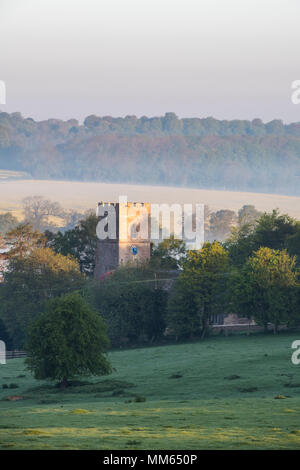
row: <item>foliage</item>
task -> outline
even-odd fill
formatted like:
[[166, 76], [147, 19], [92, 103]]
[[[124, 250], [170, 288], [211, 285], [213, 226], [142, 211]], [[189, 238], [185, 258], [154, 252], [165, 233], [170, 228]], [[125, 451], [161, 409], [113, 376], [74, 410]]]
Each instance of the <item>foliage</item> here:
[[296, 227], [295, 233], [292, 234], [288, 236], [285, 242], [285, 246], [287, 250], [291, 255], [295, 255], [297, 258], [298, 265], [300, 262], [300, 222], [298, 221], [297, 220], [295, 229]]
[[168, 334], [177, 338], [184, 338], [191, 339], [201, 334], [201, 325], [195, 293], [193, 286], [186, 283], [184, 279], [180, 277], [171, 291], [168, 301], [167, 326], [167, 332]]
[[98, 375], [104, 375], [111, 372], [111, 366], [104, 354], [109, 344], [104, 325], [101, 319], [82, 298], [78, 293], [71, 293], [48, 301], [45, 311], [34, 323], [29, 333], [26, 349], [28, 353], [26, 364], [37, 379], [46, 379], [59, 380], [64, 388], [68, 380], [77, 376]]
[[296, 258], [289, 256], [285, 250], [273, 250], [266, 247], [262, 247], [249, 258], [241, 272], [235, 272], [231, 278], [231, 282], [234, 304], [236, 311], [249, 317], [253, 317], [258, 324], [263, 324], [266, 330], [269, 321], [274, 325], [274, 332], [277, 332], [278, 326], [283, 323], [291, 326], [299, 317], [299, 306], [298, 301], [299, 285], [298, 280], [299, 274], [296, 268]]
[[285, 214], [279, 214], [279, 210], [274, 210], [270, 213], [264, 213], [259, 219], [254, 232], [254, 237], [255, 249], [262, 247], [268, 247], [274, 250], [282, 250], [285, 246], [286, 242], [288, 238], [296, 233], [297, 227], [296, 220]]
[[264, 213], [258, 218], [255, 224], [248, 222], [234, 229], [228, 238], [225, 243], [225, 247], [229, 252], [230, 257], [234, 265], [241, 267], [252, 253], [262, 247], [268, 247], [277, 250], [281, 250], [292, 246], [292, 240], [295, 240], [295, 249], [297, 250], [296, 246], [297, 242], [296, 237], [300, 230], [299, 222], [285, 214], [281, 215], [278, 210], [274, 210], [270, 213]]
[[5, 234], [14, 228], [18, 225], [18, 220], [17, 218], [13, 216], [11, 212], [5, 212], [7, 213], [0, 214], [0, 235], [1, 233], [4, 237], [5, 235]]
[[36, 247], [43, 245], [43, 238], [42, 234], [38, 231], [33, 229], [29, 223], [22, 223], [15, 228], [9, 231], [6, 235], [5, 239], [6, 243], [9, 248], [8, 252], [6, 254], [7, 259], [17, 258], [22, 258], [27, 255], [31, 253]]
[[97, 243], [96, 228], [98, 220], [96, 215], [93, 213], [89, 213], [85, 218], [80, 220], [78, 224], [74, 228], [63, 233], [59, 231], [59, 232], [55, 234], [48, 231], [46, 232], [47, 244], [50, 247], [56, 252], [66, 256], [69, 255], [78, 260], [81, 272], [85, 273], [87, 275], [92, 275], [95, 267], [95, 260]]
[[6, 244], [4, 239], [1, 234], [0, 232], [0, 274], [1, 272], [1, 260], [3, 260], [5, 258]]
[[215, 213], [212, 213], [210, 219], [210, 228], [209, 239], [213, 241], [216, 240], [222, 241], [227, 238], [237, 221], [237, 217], [234, 211], [228, 210], [220, 210]]
[[300, 123], [284, 124], [277, 119], [265, 124], [260, 119], [227, 121], [211, 118], [188, 118], [180, 119], [173, 113], [167, 113], [163, 116], [150, 118], [146, 117], [127, 116], [123, 118], [91, 115], [85, 118], [83, 125], [74, 119], [66, 121], [55, 119], [39, 122], [29, 118], [24, 118], [18, 113], [9, 114], [2, 111], [0, 115], [0, 169], [24, 171], [31, 174], [34, 178], [67, 179], [86, 181], [94, 181], [163, 184], [205, 188], [260, 191], [290, 194], [299, 194], [299, 186], [295, 174], [299, 173], [300, 165]]
[[159, 279], [155, 279], [153, 271], [146, 265], [137, 267], [128, 265], [125, 267], [120, 267], [104, 281], [94, 286], [93, 291], [95, 306], [108, 325], [108, 335], [113, 345], [129, 345], [136, 344], [140, 342], [152, 342], [162, 337], [165, 329], [165, 321], [167, 298], [167, 293], [159, 284]]
[[180, 266], [181, 261], [186, 254], [186, 249], [185, 242], [179, 239], [175, 239], [173, 235], [169, 239], [165, 239], [157, 245], [152, 245], [151, 249], [151, 253], [150, 264], [153, 268], [168, 270], [177, 270]]
[[41, 196], [30, 196], [23, 199], [23, 206], [24, 220], [30, 224], [33, 228], [35, 230], [43, 231], [55, 225], [51, 221], [51, 217], [55, 217], [62, 218], [64, 214], [62, 208], [58, 202], [53, 202], [44, 198]]
[[[208, 330], [211, 315], [218, 312], [221, 302], [221, 295], [224, 289], [224, 279], [228, 266], [228, 254], [222, 246], [217, 242], [210, 243], [206, 242], [203, 246], [201, 250], [189, 251], [186, 259], [183, 263], [183, 269], [178, 281], [175, 286], [175, 292], [169, 303], [168, 325], [172, 331], [178, 336], [185, 336], [188, 332], [191, 336], [201, 330], [203, 338]], [[181, 329], [184, 323], [183, 330]]]
[[230, 235], [224, 243], [224, 247], [228, 250], [229, 256], [231, 261], [235, 266], [242, 267], [246, 260], [252, 253], [254, 251], [255, 245], [253, 234], [253, 226], [247, 223], [239, 227], [235, 227], [232, 231]]
[[238, 223], [239, 227], [241, 227], [246, 224], [248, 224], [251, 226], [255, 225], [262, 214], [262, 213], [257, 210], [254, 205], [244, 205], [238, 212]]
[[4, 282], [0, 290], [0, 315], [4, 322], [8, 332], [12, 339], [15, 347], [23, 347], [26, 336], [26, 331], [31, 321], [37, 317], [43, 310], [47, 300], [66, 292], [81, 288], [84, 284], [84, 279], [79, 270], [77, 262], [69, 257], [54, 253], [50, 248], [39, 247], [34, 249], [28, 254], [10, 258], [7, 269], [4, 273]]
[[6, 346], [6, 349], [8, 349], [11, 347], [12, 343], [7, 331], [7, 330], [4, 323], [2, 319], [0, 317], [0, 340], [4, 341]]

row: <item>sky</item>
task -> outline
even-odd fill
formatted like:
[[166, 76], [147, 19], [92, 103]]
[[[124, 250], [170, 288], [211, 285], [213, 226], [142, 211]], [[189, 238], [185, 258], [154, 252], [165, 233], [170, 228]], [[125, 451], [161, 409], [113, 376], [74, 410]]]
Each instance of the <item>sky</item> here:
[[219, 119], [247, 119], [260, 118], [266, 121], [281, 119], [286, 123], [300, 121], [300, 105], [291, 103], [292, 82], [300, 79], [300, 0], [0, 0], [0, 79], [6, 84], [6, 104], [0, 106], [1, 111], [11, 112], [20, 111], [24, 116], [40, 120], [54, 118], [83, 120], [89, 114], [120, 116], [133, 115], [160, 116], [173, 111], [180, 117], [203, 117], [212, 116]]

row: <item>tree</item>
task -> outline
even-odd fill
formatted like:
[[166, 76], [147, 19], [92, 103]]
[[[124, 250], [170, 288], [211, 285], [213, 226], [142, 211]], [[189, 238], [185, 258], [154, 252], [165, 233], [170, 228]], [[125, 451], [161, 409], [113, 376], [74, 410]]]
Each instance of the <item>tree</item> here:
[[201, 325], [196, 298], [196, 292], [192, 285], [189, 285], [183, 277], [179, 277], [179, 278], [171, 290], [168, 301], [167, 320], [167, 331], [176, 337], [176, 339], [181, 338], [192, 339], [192, 338], [201, 334]]
[[43, 231], [50, 228], [54, 226], [49, 217], [56, 217], [63, 218], [63, 211], [59, 203], [51, 201], [46, 199], [41, 196], [31, 196], [23, 199], [23, 209], [25, 222], [29, 222], [35, 230]]
[[211, 117], [200, 119], [196, 118], [180, 119], [173, 113], [168, 113], [164, 116], [146, 117], [127, 116], [123, 118], [107, 116], [88, 116], [81, 125], [74, 118], [66, 121], [54, 119], [39, 122], [14, 114], [0, 113], [0, 168], [25, 171], [34, 177], [88, 181], [98, 181], [155, 184], [167, 183], [172, 185], [219, 189], [243, 190], [289, 194], [299, 194], [298, 178], [294, 178], [300, 170], [299, 158], [300, 150], [300, 124], [295, 122], [284, 126], [279, 120], [266, 124], [257, 119], [250, 121], [244, 120], [220, 121]]
[[105, 354], [109, 344], [104, 324], [100, 317], [82, 298], [78, 293], [71, 293], [49, 301], [46, 306], [45, 312], [34, 323], [29, 333], [26, 349], [28, 356], [26, 362], [28, 369], [32, 371], [36, 379], [48, 379], [60, 381], [62, 390], [66, 388], [70, 379], [77, 376], [96, 375], [103, 375], [111, 373], [111, 366]]
[[234, 211], [228, 210], [221, 210], [211, 214], [210, 223], [210, 231], [209, 238], [212, 240], [216, 240], [223, 241], [228, 236], [232, 229], [236, 225], [237, 217]]
[[169, 239], [165, 239], [157, 245], [152, 245], [151, 252], [150, 264], [155, 270], [155, 267], [159, 269], [174, 270], [178, 269], [183, 258], [186, 254], [186, 248], [184, 240], [175, 239], [173, 235]]
[[239, 227], [241, 227], [246, 224], [248, 224], [251, 226], [255, 225], [262, 214], [262, 213], [257, 210], [254, 205], [244, 205], [238, 212], [238, 223]]
[[159, 278], [154, 278], [154, 273], [148, 263], [143, 264], [138, 267], [129, 265], [116, 269], [112, 274], [103, 281], [93, 286], [93, 290], [94, 304], [98, 311], [104, 319], [108, 327], [108, 335], [111, 341], [114, 346], [121, 346], [125, 344], [150, 343], [162, 337], [165, 329], [165, 321], [168, 292], [162, 288]]
[[8, 349], [11, 347], [12, 343], [7, 331], [4, 323], [2, 319], [0, 317], [0, 340], [4, 341], [5, 345], [6, 345], [6, 349]]
[[6, 233], [14, 228], [18, 225], [18, 219], [11, 214], [10, 212], [7, 212], [3, 214], [0, 214], [0, 232], [4, 237]]
[[300, 221], [297, 221], [296, 225], [296, 229], [295, 233], [287, 237], [286, 241], [285, 242], [285, 246], [287, 250], [291, 255], [295, 255], [297, 258], [297, 262], [299, 266], [300, 262]]
[[31, 225], [27, 223], [23, 224], [20, 224], [15, 228], [11, 230], [7, 233], [5, 238], [7, 246], [9, 247], [6, 257], [10, 259], [15, 257], [19, 257], [21, 258], [32, 252], [32, 250], [38, 246], [43, 244], [43, 238], [42, 234], [38, 231], [33, 229]]
[[270, 213], [264, 213], [259, 219], [254, 231], [254, 237], [255, 249], [262, 247], [268, 247], [275, 250], [281, 250], [285, 248], [285, 245], [288, 238], [296, 233], [297, 229], [297, 221], [286, 214], [279, 214], [279, 210], [274, 210]]
[[82, 220], [89, 216], [91, 213], [95, 213], [95, 211], [91, 209], [88, 210], [84, 212], [86, 213], [79, 212], [75, 210], [64, 211], [63, 216], [64, 222], [64, 226], [60, 229], [63, 233], [69, 230], [71, 230], [75, 228], [80, 222]]
[[181, 132], [181, 122], [178, 118], [175, 113], [171, 112], [167, 112], [162, 120], [163, 122], [163, 130], [168, 134], [180, 134]]
[[265, 213], [260, 216], [255, 225], [251, 223], [247, 223], [232, 230], [231, 234], [224, 244], [229, 253], [231, 259], [236, 266], [242, 266], [250, 255], [261, 247], [268, 247], [277, 250], [281, 250], [288, 248], [293, 255], [294, 253], [292, 247], [294, 239], [296, 248], [297, 243], [296, 239], [299, 229], [299, 225], [296, 220], [285, 214], [281, 215], [278, 210], [274, 210], [270, 213]]
[[13, 341], [15, 347], [23, 347], [26, 337], [28, 325], [43, 311], [46, 301], [61, 294], [78, 289], [83, 288], [85, 280], [79, 269], [77, 261], [69, 257], [54, 253], [51, 249], [41, 247], [33, 249], [34, 250], [25, 256], [11, 257], [4, 273], [4, 281], [0, 290], [0, 315], [4, 322], [7, 330]]
[[0, 232], [0, 282], [2, 279], [3, 273], [5, 269], [6, 246], [5, 240], [3, 238]]
[[5, 240], [4, 239], [1, 234], [0, 232], [0, 258], [1, 260], [1, 255], [4, 250], [5, 250], [6, 246]]
[[280, 324], [285, 323], [290, 325], [297, 320], [300, 315], [299, 306], [297, 306], [299, 285], [298, 280], [299, 274], [296, 267], [296, 258], [289, 256], [286, 250], [273, 250], [266, 247], [262, 247], [247, 260], [243, 269], [235, 277], [233, 292], [234, 304], [238, 313], [244, 316], [253, 317], [258, 324], [263, 324], [266, 331], [268, 323], [272, 323], [274, 327], [274, 333], [276, 333]]
[[68, 230], [64, 233], [60, 232], [54, 234], [48, 231], [46, 233], [47, 240], [47, 245], [55, 251], [66, 256], [69, 255], [78, 260], [81, 272], [85, 273], [87, 275], [92, 275], [94, 271], [97, 242], [96, 228], [98, 221], [96, 214], [90, 213], [83, 219], [81, 219], [74, 229]]
[[[228, 268], [228, 254], [224, 248], [217, 242], [210, 243], [206, 242], [203, 246], [201, 250], [189, 251], [187, 258], [183, 263], [183, 269], [178, 281], [175, 285], [175, 290], [174, 295], [169, 304], [168, 325], [171, 329], [178, 332], [177, 336], [183, 336], [178, 328], [178, 322], [185, 323], [184, 328], [184, 334], [193, 335], [200, 331], [203, 338], [208, 330], [211, 315], [218, 312], [222, 304], [222, 292], [224, 292], [224, 280], [226, 272]], [[180, 310], [185, 320], [186, 321], [180, 321]]]
[[228, 251], [231, 262], [236, 266], [241, 267], [243, 266], [247, 258], [252, 254], [256, 247], [254, 236], [254, 228], [252, 224], [247, 223], [245, 224], [234, 228], [224, 244], [224, 246]]

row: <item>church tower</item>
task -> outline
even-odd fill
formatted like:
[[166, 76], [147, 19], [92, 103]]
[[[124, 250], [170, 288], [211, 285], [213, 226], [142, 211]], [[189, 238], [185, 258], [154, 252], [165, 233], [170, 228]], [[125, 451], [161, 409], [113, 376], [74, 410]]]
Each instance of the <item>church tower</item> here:
[[150, 258], [150, 215], [151, 207], [150, 203], [126, 202], [111, 203], [107, 202], [102, 202], [98, 204], [97, 246], [96, 252], [95, 275], [95, 279], [103, 279], [107, 273], [115, 269], [120, 265], [128, 263], [139, 263]]

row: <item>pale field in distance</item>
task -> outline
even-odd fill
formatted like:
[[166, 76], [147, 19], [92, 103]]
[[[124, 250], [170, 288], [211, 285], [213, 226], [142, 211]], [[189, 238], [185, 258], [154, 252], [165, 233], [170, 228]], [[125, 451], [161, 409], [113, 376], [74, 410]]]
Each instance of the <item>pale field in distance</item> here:
[[258, 193], [194, 189], [170, 187], [99, 183], [93, 182], [81, 182], [37, 180], [18, 180], [12, 181], [0, 181], [0, 212], [11, 211], [18, 217], [22, 217], [22, 199], [28, 196], [39, 195], [51, 200], [60, 202], [65, 209], [73, 209], [82, 212], [90, 208], [96, 208], [98, 201], [117, 202], [120, 195], [126, 195], [130, 201], [157, 203], [202, 203], [208, 205], [211, 210], [226, 209], [237, 211], [245, 204], [251, 204], [261, 211], [270, 211], [278, 207], [281, 212], [300, 219], [300, 197]]

